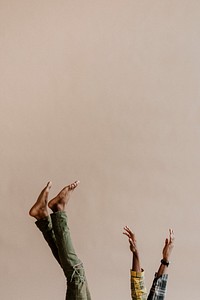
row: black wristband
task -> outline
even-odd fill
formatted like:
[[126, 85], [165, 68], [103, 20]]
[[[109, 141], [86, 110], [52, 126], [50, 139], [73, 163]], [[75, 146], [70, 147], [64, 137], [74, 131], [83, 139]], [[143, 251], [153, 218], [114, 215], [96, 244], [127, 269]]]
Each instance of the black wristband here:
[[161, 259], [161, 264], [162, 264], [168, 267], [169, 265], [169, 261], [164, 260], [166, 259]]

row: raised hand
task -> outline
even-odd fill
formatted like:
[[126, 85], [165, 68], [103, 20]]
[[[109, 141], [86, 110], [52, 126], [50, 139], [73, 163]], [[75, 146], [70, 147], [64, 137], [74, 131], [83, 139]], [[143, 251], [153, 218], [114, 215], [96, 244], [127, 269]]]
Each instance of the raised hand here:
[[130, 249], [134, 256], [139, 259], [139, 252], [137, 247], [137, 243], [135, 235], [132, 231], [127, 225], [126, 227], [125, 225], [123, 234], [127, 236], [129, 241]]
[[165, 240], [165, 244], [162, 252], [163, 258], [164, 260], [169, 261], [169, 258], [171, 254], [172, 250], [174, 246], [175, 236], [174, 238], [174, 233], [173, 229], [169, 229], [169, 238], [166, 238]]

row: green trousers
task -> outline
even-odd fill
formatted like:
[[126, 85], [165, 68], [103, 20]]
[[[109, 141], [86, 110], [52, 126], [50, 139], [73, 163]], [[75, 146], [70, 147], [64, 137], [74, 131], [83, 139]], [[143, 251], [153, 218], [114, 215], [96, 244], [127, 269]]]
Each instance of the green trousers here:
[[71, 240], [69, 228], [67, 224], [67, 214], [63, 211], [58, 211], [60, 212], [53, 213], [49, 216], [43, 219], [37, 220], [36, 224], [42, 233], [52, 252], [55, 258], [62, 268], [66, 278], [67, 282], [66, 300], [91, 300], [90, 292], [89, 291], [84, 269], [82, 263], [76, 254]]

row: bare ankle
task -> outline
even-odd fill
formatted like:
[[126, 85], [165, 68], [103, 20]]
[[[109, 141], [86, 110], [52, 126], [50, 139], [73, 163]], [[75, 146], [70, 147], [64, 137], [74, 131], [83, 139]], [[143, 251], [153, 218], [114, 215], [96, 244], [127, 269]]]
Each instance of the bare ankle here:
[[51, 206], [49, 204], [49, 208], [54, 212], [63, 211], [65, 210], [65, 205], [64, 205], [57, 203]]

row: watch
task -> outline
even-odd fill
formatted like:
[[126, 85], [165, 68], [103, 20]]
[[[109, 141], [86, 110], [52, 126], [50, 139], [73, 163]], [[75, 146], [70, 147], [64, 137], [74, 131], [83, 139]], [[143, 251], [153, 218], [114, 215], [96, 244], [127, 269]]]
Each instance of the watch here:
[[161, 259], [161, 264], [162, 264], [168, 267], [170, 262], [165, 260], [166, 259]]

